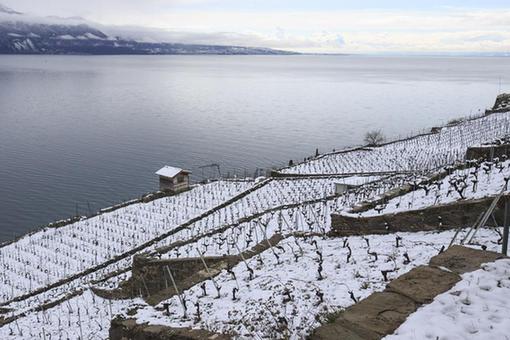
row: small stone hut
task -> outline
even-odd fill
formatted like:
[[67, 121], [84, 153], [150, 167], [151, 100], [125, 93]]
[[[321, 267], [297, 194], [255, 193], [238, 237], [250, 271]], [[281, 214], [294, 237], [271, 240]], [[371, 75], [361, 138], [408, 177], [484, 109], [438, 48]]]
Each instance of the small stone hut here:
[[192, 171], [185, 170], [180, 168], [169, 166], [165, 166], [156, 172], [159, 177], [159, 185], [161, 191], [180, 192], [189, 189], [190, 184], [189, 177]]

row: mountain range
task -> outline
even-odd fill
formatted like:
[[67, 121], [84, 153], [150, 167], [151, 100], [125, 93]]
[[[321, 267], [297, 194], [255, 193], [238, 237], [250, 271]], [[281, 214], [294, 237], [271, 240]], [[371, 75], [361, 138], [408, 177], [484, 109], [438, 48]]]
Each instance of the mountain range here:
[[0, 54], [79, 54], [102, 55], [132, 54], [139, 55], [171, 55], [202, 54], [237, 55], [259, 55], [294, 54], [296, 53], [266, 48], [243, 47], [239, 46], [205, 45], [165, 42], [149, 42], [139, 41], [126, 37], [109, 35], [82, 18], [36, 17], [19, 12], [0, 4]]

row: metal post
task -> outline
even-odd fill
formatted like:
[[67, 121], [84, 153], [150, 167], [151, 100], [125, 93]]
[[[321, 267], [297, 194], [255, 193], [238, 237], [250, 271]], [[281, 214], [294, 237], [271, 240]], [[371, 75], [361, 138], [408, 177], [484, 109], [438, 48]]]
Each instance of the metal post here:
[[[499, 194], [493, 201], [488, 209], [483, 216], [482, 220], [481, 220], [477, 226], [472, 227], [462, 241], [461, 244], [464, 244], [469, 237], [470, 237], [468, 243], [471, 243], [480, 227], [484, 227], [485, 226], [488, 219], [493, 212], [502, 196], [503, 196], [504, 191], [504, 187]], [[471, 233], [472, 230], [472, 235]]]
[[276, 259], [277, 259], [277, 263], [280, 264], [279, 257], [276, 253], [274, 249], [267, 236], [267, 234], [265, 230], [263, 229], [262, 225], [259, 224], [259, 228], [260, 228], [268, 245]]
[[248, 264], [243, 254], [239, 248], [237, 244], [238, 243], [234, 243], [235, 246], [243, 262], [247, 268], [251, 268], [248, 265]]
[[503, 237], [502, 254], [507, 255], [508, 244], [509, 232], [509, 224], [508, 215], [510, 207], [509, 204], [508, 200], [509, 200], [507, 196], [505, 199], [504, 225]]
[[80, 309], [78, 306], [78, 320], [80, 335], [80, 340], [84, 340], [82, 327], [81, 322]]
[[171, 279], [173, 286], [181, 304], [183, 308], [183, 317], [186, 318], [187, 318], [187, 310], [186, 305], [182, 296], [181, 293], [180, 293], [175, 281], [170, 269], [169, 269], [168, 265], [164, 267], [166, 270], [168, 274]]
[[197, 247], [196, 249], [204, 266], [206, 270], [207, 274], [212, 282], [217, 291], [218, 296], [216, 297], [219, 298], [221, 297], [220, 291], [220, 287], [219, 286], [214, 279], [213, 276], [208, 267], [203, 256], [203, 255]]

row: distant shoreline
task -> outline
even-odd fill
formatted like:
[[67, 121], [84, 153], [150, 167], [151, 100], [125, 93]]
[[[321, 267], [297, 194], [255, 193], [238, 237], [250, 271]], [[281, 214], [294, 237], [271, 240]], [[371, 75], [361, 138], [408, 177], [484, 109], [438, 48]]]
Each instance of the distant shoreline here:
[[[119, 52], [113, 53], [49, 53], [27, 52], [16, 52], [8, 53], [0, 51], [0, 56], [89, 56], [315, 56], [348, 57], [388, 57], [403, 58], [407, 57], [412, 58], [478, 58], [510, 58], [510, 53], [463, 53], [459, 54], [445, 53], [377, 53], [372, 54], [368, 53], [310, 53], [290, 51], [267, 49], [274, 53], [123, 53]], [[242, 47], [246, 49], [265, 49], [263, 48]], [[222, 46], [220, 47], [232, 48], [232, 46]]]

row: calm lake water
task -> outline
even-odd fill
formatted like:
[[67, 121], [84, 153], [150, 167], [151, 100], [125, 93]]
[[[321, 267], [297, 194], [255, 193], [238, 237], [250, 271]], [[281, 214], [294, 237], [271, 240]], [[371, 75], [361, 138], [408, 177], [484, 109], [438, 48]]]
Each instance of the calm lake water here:
[[[299, 160], [314, 153], [317, 146], [322, 152], [360, 143], [365, 131], [379, 127], [389, 136], [403, 135], [442, 123], [452, 118], [478, 112], [492, 105], [499, 89], [499, 77], [505, 90], [509, 89], [510, 58], [374, 57], [348, 56], [129, 56], [115, 57], [59, 56], [0, 56], [0, 240], [7, 240], [45, 223], [79, 213], [83, 214], [129, 199], [157, 188], [156, 170], [166, 164], [192, 169], [196, 180], [202, 177], [200, 166], [218, 162], [224, 174], [253, 175], [256, 169], [285, 165], [289, 159]], [[213, 171], [205, 171], [203, 175], [211, 175]]]

